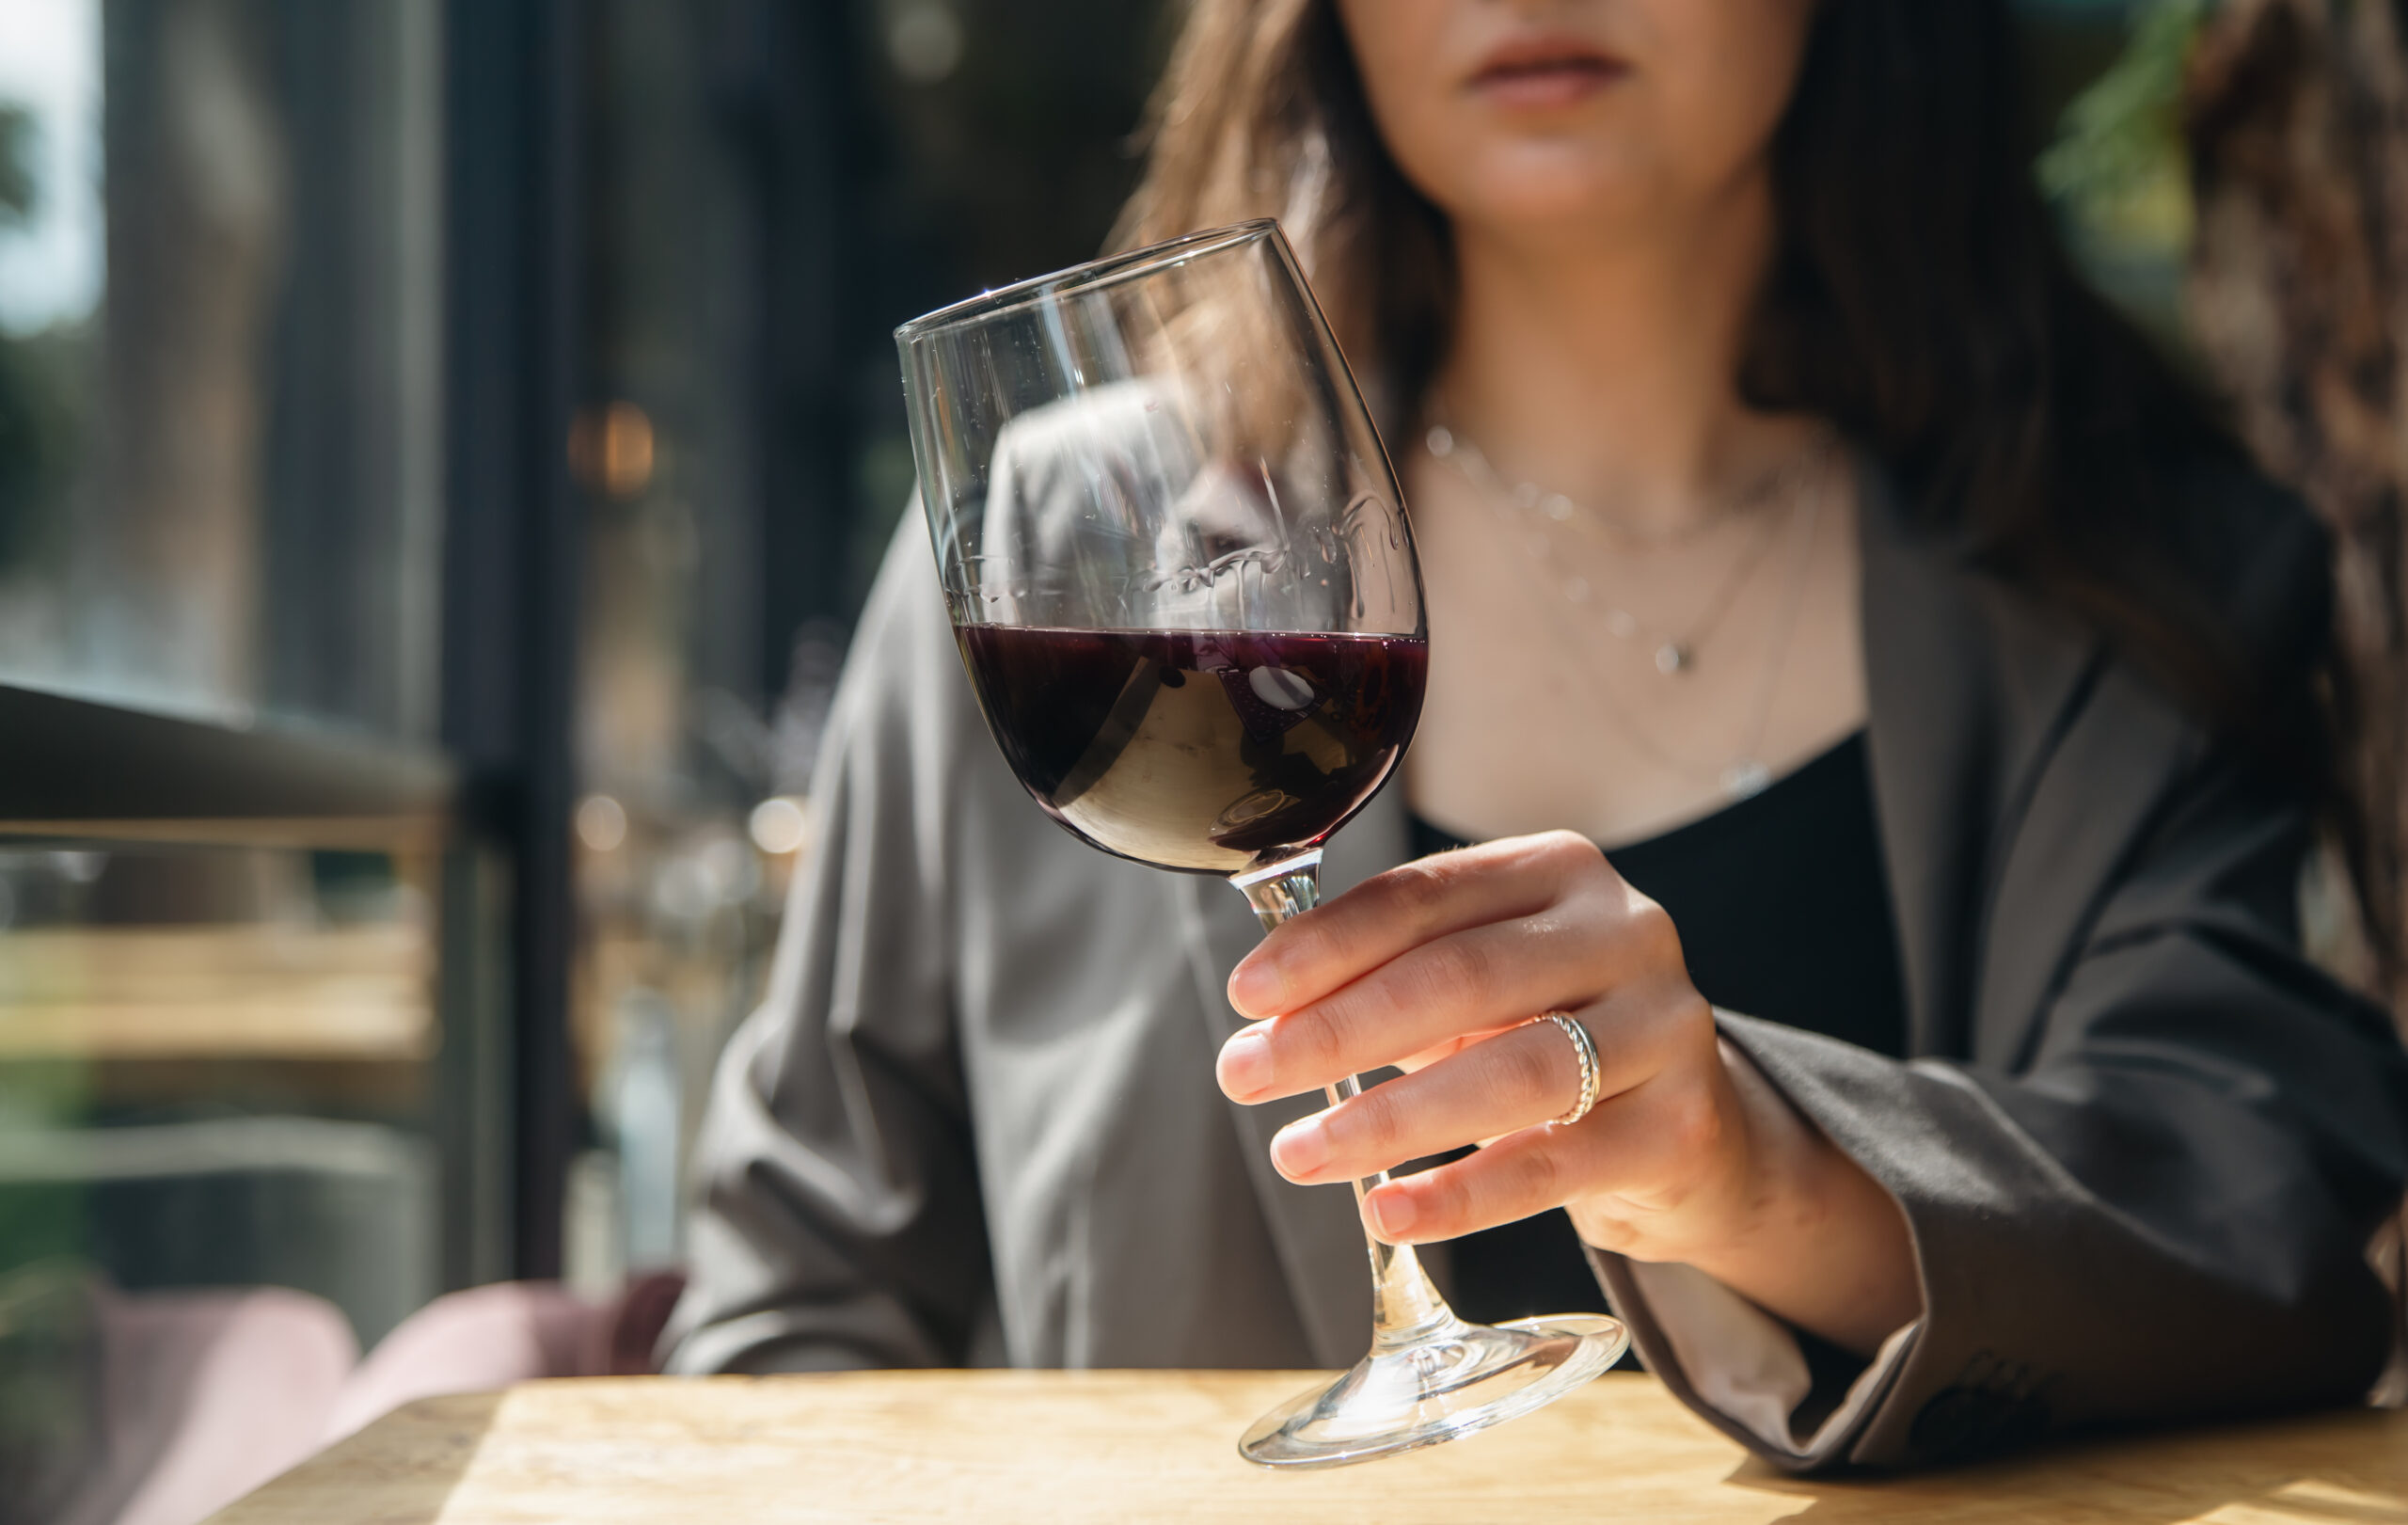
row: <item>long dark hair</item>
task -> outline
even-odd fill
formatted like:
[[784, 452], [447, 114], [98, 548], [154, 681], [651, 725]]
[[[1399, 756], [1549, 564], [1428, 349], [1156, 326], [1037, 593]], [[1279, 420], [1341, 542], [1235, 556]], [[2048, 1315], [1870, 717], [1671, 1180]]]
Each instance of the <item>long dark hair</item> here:
[[2192, 709], [2294, 772], [2320, 779], [2331, 766], [2296, 724], [2305, 688], [2295, 654], [2247, 650], [2237, 643], [2212, 591], [2231, 573], [2220, 527], [2201, 524], [2200, 479], [2246, 473], [2245, 453], [2210, 407], [2146, 339], [2075, 276], [2033, 184], [2013, 30], [2004, 0], [1826, 0], [1810, 40], [1797, 92], [1773, 145], [1773, 181], [1782, 241], [1744, 364], [1742, 386], [1752, 402], [1823, 414], [1877, 451], [1899, 476], [1919, 516], [1979, 561], [2112, 636]]
[[[2235, 739], [2326, 812], [2347, 812], [2321, 676], [2326, 629], [2267, 650], [2237, 637], [2219, 601], [2250, 536], [2217, 515], [2292, 511], [2253, 483], [2245, 453], [2210, 407], [2141, 334], [2091, 293], [2070, 267], [2034, 184], [2017, 39], [2005, 0], [1819, 0], [1798, 84], [1770, 151], [1780, 241], [1744, 357], [1740, 385], [1751, 403], [1825, 416], [1883, 458], [1923, 529], [2116, 643], [2196, 717]], [[1409, 425], [1449, 336], [1455, 280], [1446, 217], [1408, 183], [1380, 139], [1332, 0], [1194, 0], [1152, 113], [1149, 166], [1116, 236], [1128, 246], [1244, 216], [1281, 216], [1389, 426]]]

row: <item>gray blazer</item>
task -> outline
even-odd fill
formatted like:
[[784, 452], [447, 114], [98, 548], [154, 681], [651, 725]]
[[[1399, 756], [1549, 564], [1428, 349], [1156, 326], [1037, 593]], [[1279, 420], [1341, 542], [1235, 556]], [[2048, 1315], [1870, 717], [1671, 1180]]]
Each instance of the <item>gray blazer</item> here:
[[[1878, 489], [1861, 516], [1870, 759], [1911, 1021], [1908, 1061], [1733, 1014], [1726, 1032], [1802, 1111], [1898, 1198], [1912, 1228], [1925, 1311], [1866, 1364], [1836, 1362], [1698, 1272], [1593, 1257], [1649, 1367], [1705, 1416], [1780, 1466], [1912, 1465], [1978, 1454], [2060, 1427], [2358, 1401], [2383, 1364], [2396, 1317], [2365, 1253], [2408, 1171], [2408, 1066], [2383, 1014], [2321, 977], [2301, 956], [2294, 910], [2307, 821], [2104, 649], [1909, 533]], [[1002, 1363], [1082, 1367], [1342, 1367], [1366, 1349], [1370, 1285], [1351, 1194], [1286, 1183], [1268, 1164], [1270, 1136], [1319, 1098], [1241, 1108], [1216, 1090], [1212, 1056], [1235, 1023], [1222, 990], [1259, 929], [1233, 889], [1112, 859], [1070, 838], [1025, 798], [987, 734], [958, 660], [916, 513], [890, 549], [845, 676], [814, 800], [818, 834], [793, 898], [765, 1003], [729, 1045], [700, 1139], [689, 1289], [665, 1339], [676, 1372]], [[2322, 538], [2301, 514], [2251, 510], [2227, 600], [2245, 640], [2304, 659], [2320, 642], [2328, 586]], [[1333, 839], [1326, 872], [1333, 893], [1407, 856], [1405, 803], [1390, 789]]]

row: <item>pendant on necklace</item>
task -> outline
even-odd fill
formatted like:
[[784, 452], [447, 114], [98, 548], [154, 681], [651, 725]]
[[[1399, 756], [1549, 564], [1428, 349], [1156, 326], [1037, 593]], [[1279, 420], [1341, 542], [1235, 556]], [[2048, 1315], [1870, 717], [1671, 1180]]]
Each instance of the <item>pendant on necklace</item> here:
[[1721, 782], [1728, 795], [1735, 800], [1744, 800], [1762, 792], [1770, 782], [1769, 770], [1760, 762], [1751, 757], [1729, 764], [1722, 771]]
[[1693, 664], [1693, 654], [1687, 646], [1676, 641], [1666, 641], [1657, 646], [1654, 655], [1654, 663], [1660, 675], [1669, 677], [1684, 675]]

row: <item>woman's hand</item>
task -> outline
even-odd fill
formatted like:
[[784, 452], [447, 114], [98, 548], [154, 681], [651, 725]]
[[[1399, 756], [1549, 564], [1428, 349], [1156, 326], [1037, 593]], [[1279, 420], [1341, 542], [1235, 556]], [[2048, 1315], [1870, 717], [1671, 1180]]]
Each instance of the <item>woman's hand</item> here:
[[[1919, 1300], [1904, 1219], [1892, 1199], [1802, 1118], [1718, 1034], [1711, 1009], [1691, 984], [1670, 916], [1621, 880], [1593, 845], [1571, 833], [1549, 833], [1441, 854], [1386, 873], [1275, 930], [1233, 971], [1228, 993], [1240, 1013], [1260, 1019], [1229, 1039], [1218, 1060], [1219, 1082], [1232, 1100], [1252, 1104], [1323, 1088], [1345, 1075], [1398, 1065], [1407, 1073], [1280, 1132], [1271, 1149], [1280, 1173], [1300, 1183], [1341, 1183], [1479, 1141], [1488, 1147], [1459, 1161], [1388, 1183], [1366, 1198], [1367, 1227], [1390, 1243], [1445, 1239], [1563, 1205], [1586, 1242], [1641, 1260], [1690, 1263], [1783, 1317], [1864, 1353], [1914, 1313]], [[1573, 1044], [1558, 1027], [1529, 1019], [1564, 1010], [1591, 1033], [1601, 1071], [1598, 1101], [1573, 1125], [1549, 1124], [1576, 1102], [1580, 1074]]]

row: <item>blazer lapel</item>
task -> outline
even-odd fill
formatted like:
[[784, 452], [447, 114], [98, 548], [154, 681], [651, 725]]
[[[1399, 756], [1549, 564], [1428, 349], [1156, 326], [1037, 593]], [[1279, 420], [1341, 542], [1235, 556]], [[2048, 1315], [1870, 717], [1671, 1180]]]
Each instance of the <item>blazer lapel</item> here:
[[1910, 1055], [1959, 1056], [1968, 1050], [1968, 928], [1976, 905], [1986, 825], [1993, 818], [1995, 739], [1991, 733], [1984, 634], [1961, 576], [1934, 548], [1911, 540], [1890, 480], [1869, 456], [1861, 456], [1860, 528], [1862, 634], [1868, 701], [1868, 753], [1882, 853], [1904, 969]]
[[[1976, 997], [1977, 1061], [2009, 1070], [2025, 1068], [2045, 1013], [2128, 856], [2155, 818], [2157, 798], [2180, 769], [2180, 755], [2195, 735], [2174, 706], [2145, 688], [2129, 668], [2110, 664], [2095, 650], [2087, 661], [2072, 662], [2082, 679], [2038, 746], [2009, 820], [2011, 834], [1984, 923], [2000, 934], [1988, 938]], [[2080, 716], [2112, 712], [2115, 724], [2080, 723]]]
[[[2021, 1051], [2084, 909], [2049, 887], [2101, 882], [2121, 842], [2084, 835], [2080, 821], [2127, 818], [2127, 793], [2157, 775], [2089, 752], [2122, 743], [2108, 736], [2067, 749], [2076, 718], [2106, 677], [2101, 643], [1959, 562], [1948, 548], [1918, 537], [1906, 523], [1893, 485], [1877, 465], [1867, 464], [1861, 522], [1864, 638], [1876, 807], [1907, 978], [1911, 1054], [2009, 1063]], [[1993, 946], [1987, 931], [2001, 925], [2026, 929], [2012, 946]]]
[[[1367, 1248], [1351, 1192], [1336, 1186], [1298, 1186], [1280, 1177], [1269, 1162], [1269, 1141], [1281, 1127], [1325, 1105], [1323, 1096], [1313, 1093], [1255, 1106], [1228, 1104], [1239, 1145], [1317, 1361], [1324, 1367], [1351, 1367], [1367, 1349], [1372, 1313]], [[1262, 937], [1260, 926], [1238, 891], [1202, 877], [1182, 875], [1178, 888], [1197, 989], [1197, 1010], [1208, 1028], [1213, 1052], [1239, 1025], [1225, 994], [1228, 972]], [[1325, 852], [1323, 892], [1330, 897], [1405, 859], [1409, 838], [1400, 777], [1335, 835]]]

